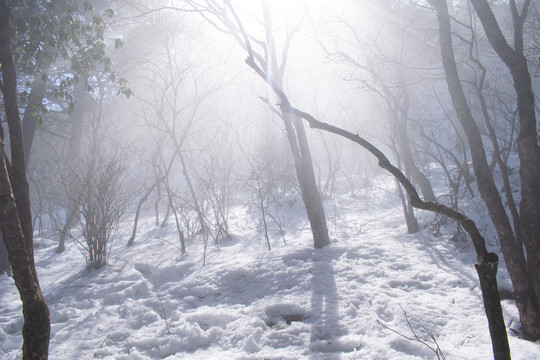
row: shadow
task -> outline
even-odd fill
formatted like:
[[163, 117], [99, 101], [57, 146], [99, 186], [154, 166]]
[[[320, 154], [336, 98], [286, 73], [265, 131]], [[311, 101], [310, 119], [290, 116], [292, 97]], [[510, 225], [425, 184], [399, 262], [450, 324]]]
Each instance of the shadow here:
[[[442, 271], [442, 272], [456, 274], [461, 279], [469, 281], [461, 286], [466, 287], [479, 287], [479, 279], [475, 276], [476, 272], [474, 269], [474, 261], [470, 262], [465, 257], [467, 253], [460, 253], [458, 250], [454, 249], [452, 244], [447, 244], [448, 248], [444, 254], [437, 248], [435, 244], [430, 244], [431, 241], [425, 234], [418, 238], [425, 244], [424, 248], [426, 252], [430, 257], [434, 265]], [[468, 267], [474, 271], [464, 270]]]
[[323, 256], [326, 252], [324, 250], [315, 250], [311, 271], [311, 283], [312, 287], [311, 308], [312, 325], [311, 330], [311, 346], [312, 354], [311, 359], [320, 358], [320, 353], [338, 353], [332, 354], [331, 359], [340, 359], [339, 351], [340, 352], [338, 338], [345, 334], [339, 322], [339, 302], [333, 266], [331, 257]]

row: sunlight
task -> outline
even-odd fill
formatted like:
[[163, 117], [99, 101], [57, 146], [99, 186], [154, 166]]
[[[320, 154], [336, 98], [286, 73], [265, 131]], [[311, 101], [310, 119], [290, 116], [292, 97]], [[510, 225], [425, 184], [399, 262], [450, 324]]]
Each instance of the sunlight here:
[[[244, 29], [250, 35], [250, 44], [256, 54], [266, 61], [260, 63], [268, 77], [282, 88], [286, 73], [294, 78], [290, 86], [297, 86], [295, 95], [312, 99], [314, 94], [310, 91], [318, 87], [318, 81], [325, 76], [318, 73], [322, 65], [321, 58], [321, 47], [319, 43], [326, 33], [330, 33], [335, 19], [342, 18], [344, 1], [316, 0], [295, 0], [291, 1], [283, 0], [238, 0], [232, 2]], [[267, 98], [273, 98], [272, 90], [268, 88]], [[272, 28], [270, 37], [267, 27]], [[312, 84], [315, 86], [302, 86], [302, 84]], [[293, 72], [288, 69], [298, 70]]]
[[[255, 1], [249, 0], [233, 1], [233, 5], [238, 13], [246, 32], [256, 39], [252, 45], [255, 49], [262, 42], [267, 43], [269, 47], [268, 51], [275, 49], [278, 62], [284, 48], [294, 44], [295, 49], [304, 50], [306, 46], [312, 46], [312, 42], [316, 37], [316, 32], [322, 29], [313, 29], [320, 24], [316, 21], [324, 14], [327, 18], [336, 12], [336, 8], [341, 1], [317, 0], [295, 0], [291, 1], [283, 0], [261, 0]], [[270, 39], [265, 32], [266, 26], [270, 26], [272, 30], [272, 36]]]
[[526, 271], [540, 264], [540, 250], [534, 246], [540, 203], [538, 163], [536, 99], [540, 29], [540, 1], [519, 0], [519, 24], [514, 2], [426, 0], [215, 0], [19, 1], [0, 0], [0, 139], [0, 359], [248, 359], [460, 359], [511, 358], [530, 359], [540, 352], [539, 274]]

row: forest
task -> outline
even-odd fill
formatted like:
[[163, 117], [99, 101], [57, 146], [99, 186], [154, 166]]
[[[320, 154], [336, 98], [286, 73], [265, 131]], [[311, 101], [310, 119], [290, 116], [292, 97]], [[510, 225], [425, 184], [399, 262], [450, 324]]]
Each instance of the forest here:
[[497, 359], [540, 359], [540, 89], [540, 2], [527, 0], [0, 0], [0, 359]]

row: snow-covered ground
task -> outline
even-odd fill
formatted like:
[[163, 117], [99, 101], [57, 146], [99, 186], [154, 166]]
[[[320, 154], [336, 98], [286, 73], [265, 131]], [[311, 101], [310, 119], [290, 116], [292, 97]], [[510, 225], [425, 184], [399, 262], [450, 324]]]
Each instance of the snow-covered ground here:
[[[397, 198], [390, 193], [393, 182], [387, 177], [381, 186], [364, 188], [354, 199], [343, 190], [336, 200], [326, 204], [332, 243], [323, 249], [315, 251], [300, 201], [284, 204], [286, 246], [275, 231], [270, 252], [261, 234], [245, 226], [250, 218], [241, 207], [236, 208], [231, 219], [232, 239], [222, 243], [220, 250], [210, 243], [205, 267], [202, 260], [203, 248], [201, 238], [189, 239], [187, 245], [188, 255], [181, 256], [173, 222], [166, 229], [156, 228], [151, 217], [143, 219], [135, 245], [126, 248], [132, 223], [125, 221], [114, 243], [108, 266], [87, 272], [82, 255], [72, 242], [61, 256], [55, 253], [57, 239], [36, 238], [36, 262], [41, 285], [51, 311], [52, 331], [49, 359], [381, 359], [438, 359], [434, 351], [438, 345], [447, 359], [492, 359], [490, 339], [474, 265], [475, 258], [470, 245], [452, 242], [448, 236], [435, 237], [426, 232], [408, 236]], [[22, 318], [19, 298], [11, 279], [4, 275], [0, 279], [0, 358], [15, 359], [20, 357]], [[510, 329], [509, 337], [513, 359], [540, 359], [540, 344], [522, 340]], [[517, 310], [512, 300], [503, 300], [505, 320], [509, 328], [519, 329]], [[509, 286], [506, 271], [500, 269], [501, 286]], [[413, 330], [425, 344], [404, 338], [413, 336]]]

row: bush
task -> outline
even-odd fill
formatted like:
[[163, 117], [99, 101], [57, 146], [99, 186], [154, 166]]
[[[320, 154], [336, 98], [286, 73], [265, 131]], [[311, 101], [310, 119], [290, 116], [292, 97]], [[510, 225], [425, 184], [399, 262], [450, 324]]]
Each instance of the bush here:
[[88, 164], [82, 164], [79, 170], [74, 172], [71, 181], [72, 188], [70, 192], [74, 206], [78, 209], [80, 238], [72, 236], [81, 252], [85, 258], [88, 268], [98, 269], [105, 265], [109, 255], [111, 237], [117, 229], [130, 201], [127, 190], [126, 177], [126, 168], [119, 159], [100, 159]]

